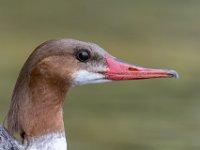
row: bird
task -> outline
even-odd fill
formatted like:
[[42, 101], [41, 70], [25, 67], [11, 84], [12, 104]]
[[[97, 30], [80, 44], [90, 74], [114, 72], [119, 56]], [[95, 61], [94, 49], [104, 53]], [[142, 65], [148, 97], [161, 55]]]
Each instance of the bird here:
[[[7, 125], [8, 131], [2, 126], [0, 126], [0, 131], [8, 133], [9, 135], [20, 134], [22, 141], [11, 143], [17, 150], [67, 150], [67, 143], [63, 118], [63, 106], [65, 97], [68, 91], [75, 86], [94, 83], [100, 83], [113, 81], [146, 79], [159, 78], [178, 78], [178, 74], [175, 70], [155, 69], [141, 67], [129, 64], [114, 57], [107, 52], [102, 48], [96, 44], [72, 39], [53, 39], [55, 40], [50, 40], [43, 43], [38, 46], [27, 59], [20, 72], [14, 89], [7, 117]], [[13, 141], [18, 141], [13, 137], [8, 137]], [[3, 141], [0, 145], [6, 145], [5, 143], [10, 141]]]

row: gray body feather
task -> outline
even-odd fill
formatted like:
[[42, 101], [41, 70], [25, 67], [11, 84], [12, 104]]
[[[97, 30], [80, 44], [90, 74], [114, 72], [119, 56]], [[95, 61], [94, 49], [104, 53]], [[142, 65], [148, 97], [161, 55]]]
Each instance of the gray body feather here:
[[21, 147], [17, 140], [11, 135], [9, 133], [6, 128], [2, 125], [0, 123], [0, 150], [21, 150]]

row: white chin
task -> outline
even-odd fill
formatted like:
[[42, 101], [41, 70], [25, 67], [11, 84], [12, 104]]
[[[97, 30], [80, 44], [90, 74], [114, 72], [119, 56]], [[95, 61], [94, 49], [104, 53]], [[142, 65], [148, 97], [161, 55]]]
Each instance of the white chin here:
[[89, 84], [96, 83], [102, 83], [112, 81], [110, 80], [105, 79], [105, 75], [99, 73], [89, 72], [85, 70], [81, 70], [79, 71], [78, 71], [75, 73], [73, 75], [74, 84], [77, 85]]

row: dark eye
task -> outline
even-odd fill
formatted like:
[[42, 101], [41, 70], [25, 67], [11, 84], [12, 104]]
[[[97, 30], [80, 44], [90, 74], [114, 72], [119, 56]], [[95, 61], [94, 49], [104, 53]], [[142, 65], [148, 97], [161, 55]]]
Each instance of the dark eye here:
[[87, 62], [90, 58], [90, 52], [87, 50], [81, 50], [76, 53], [76, 57], [79, 61], [83, 62]]

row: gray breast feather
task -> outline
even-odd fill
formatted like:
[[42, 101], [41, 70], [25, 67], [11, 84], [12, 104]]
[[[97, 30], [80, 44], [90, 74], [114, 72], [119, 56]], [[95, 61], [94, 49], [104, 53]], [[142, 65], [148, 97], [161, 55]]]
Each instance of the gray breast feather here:
[[0, 150], [21, 150], [20, 146], [21, 147], [17, 140], [11, 135], [9, 133], [4, 126], [0, 124]]

